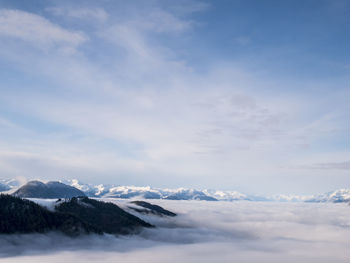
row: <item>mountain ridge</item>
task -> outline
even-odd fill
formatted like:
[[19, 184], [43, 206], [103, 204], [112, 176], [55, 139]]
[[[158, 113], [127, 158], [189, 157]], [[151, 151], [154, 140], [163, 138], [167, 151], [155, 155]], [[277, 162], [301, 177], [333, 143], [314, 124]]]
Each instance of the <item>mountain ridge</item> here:
[[[191, 188], [178, 188], [174, 189], [164, 188], [153, 188], [149, 186], [139, 187], [141, 186], [124, 186], [109, 184], [87, 184], [79, 182], [77, 179], [71, 179], [58, 182], [75, 188], [82, 192], [75, 196], [84, 195], [96, 198], [112, 198], [133, 199], [137, 198], [148, 199], [184, 200], [220, 201], [265, 201], [288, 202], [331, 202], [335, 203], [344, 202], [350, 202], [350, 189], [340, 189], [321, 194], [311, 195], [283, 195], [285, 194], [266, 196], [245, 194], [237, 191], [225, 191], [209, 189], [200, 190]], [[2, 190], [1, 186], [9, 192], [13, 192], [16, 188], [17, 183], [13, 180], [0, 180], [0, 192], [7, 192]], [[58, 198], [64, 198], [64, 196], [59, 196]], [[10, 184], [5, 183], [10, 181]]]
[[124, 210], [117, 205], [112, 203], [91, 199], [87, 197], [74, 197], [70, 199], [51, 201], [55, 202], [54, 209], [50, 210], [43, 206], [30, 200], [11, 195], [4, 194], [0, 194], [0, 213], [1, 217], [0, 228], [0, 234], [21, 234], [36, 233], [59, 232], [69, 236], [77, 236], [83, 234], [123, 234], [132, 234], [137, 232], [144, 227], [149, 228], [154, 226], [146, 222], [140, 218]]
[[78, 196], [85, 196], [85, 193], [78, 189], [69, 185], [56, 181], [50, 181], [46, 183], [36, 180], [30, 181], [26, 184], [22, 186], [18, 189], [11, 195], [24, 198], [70, 198]]

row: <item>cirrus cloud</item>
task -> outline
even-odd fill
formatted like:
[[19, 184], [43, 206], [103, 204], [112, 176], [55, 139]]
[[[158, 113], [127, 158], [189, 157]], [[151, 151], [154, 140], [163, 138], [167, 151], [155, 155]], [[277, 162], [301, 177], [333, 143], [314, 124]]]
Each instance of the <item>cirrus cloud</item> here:
[[41, 16], [23, 11], [19, 10], [2, 9], [0, 12], [0, 37], [7, 37], [21, 40], [30, 43], [36, 47], [45, 49], [51, 47], [63, 45], [68, 47], [75, 48], [87, 40], [87, 37], [84, 33], [67, 30], [58, 25], [53, 24], [53, 23]]

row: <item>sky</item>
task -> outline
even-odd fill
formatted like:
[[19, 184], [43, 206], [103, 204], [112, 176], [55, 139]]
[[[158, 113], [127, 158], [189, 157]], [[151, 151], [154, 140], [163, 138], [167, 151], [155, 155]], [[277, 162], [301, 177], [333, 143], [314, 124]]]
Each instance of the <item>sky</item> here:
[[350, 95], [350, 2], [345, 0], [263, 1], [191, 1], [108, 1], [0, 0], [0, 177], [57, 180], [76, 178], [84, 182], [161, 187], [185, 187], [233, 190], [258, 194], [301, 194], [320, 193], [340, 188], [350, 188], [350, 106], [348, 102]]

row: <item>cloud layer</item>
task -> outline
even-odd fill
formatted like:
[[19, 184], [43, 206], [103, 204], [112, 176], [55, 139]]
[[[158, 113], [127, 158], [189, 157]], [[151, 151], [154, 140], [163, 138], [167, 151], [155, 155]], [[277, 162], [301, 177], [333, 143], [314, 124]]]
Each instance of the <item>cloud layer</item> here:
[[[252, 202], [218, 203], [191, 201], [163, 201], [154, 202], [181, 215], [170, 219], [149, 216], [144, 218], [159, 226], [158, 228], [142, 232], [140, 236], [135, 236], [115, 238], [111, 236], [73, 239], [55, 235], [48, 235], [1, 237], [1, 257], [0, 262], [35, 262], [39, 261], [62, 262], [62, 260], [78, 262], [114, 262], [120, 260], [127, 262], [137, 262], [141, 259], [146, 262], [211, 262], [215, 261], [226, 262], [278, 262], [282, 259], [286, 262], [347, 262], [349, 255], [349, 222], [350, 210], [347, 204], [289, 204]], [[128, 206], [125, 201], [118, 200], [117, 203], [122, 206]], [[20, 251], [21, 255], [13, 257]]]

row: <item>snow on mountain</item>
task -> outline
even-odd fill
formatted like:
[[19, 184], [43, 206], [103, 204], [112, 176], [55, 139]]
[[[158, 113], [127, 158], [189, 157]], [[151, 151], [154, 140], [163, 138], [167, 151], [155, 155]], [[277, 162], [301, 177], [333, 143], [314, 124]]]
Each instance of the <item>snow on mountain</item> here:
[[88, 196], [92, 197], [115, 198], [121, 198], [126, 199], [133, 198], [156, 199], [181, 200], [195, 200], [218, 201], [237, 201], [241, 200], [252, 201], [304, 201], [311, 197], [295, 196], [290, 196], [284, 195], [268, 197], [244, 194], [237, 191], [222, 191], [209, 189], [203, 190], [189, 189], [185, 188], [169, 189], [152, 188], [148, 186], [144, 187], [130, 186], [122, 186], [106, 185], [100, 184], [98, 185], [84, 184], [75, 179], [65, 182], [83, 191]]
[[269, 196], [249, 195], [235, 191], [224, 191], [208, 189], [203, 190], [189, 189], [185, 188], [169, 189], [152, 188], [149, 186], [144, 187], [132, 186], [119, 186], [98, 184], [100, 185], [82, 184], [77, 179], [67, 181], [67, 183], [83, 191], [88, 196], [94, 197], [115, 198], [122, 198], [126, 199], [133, 198], [156, 199], [181, 200], [196, 200], [219, 201], [238, 201], [242, 200], [249, 201], [265, 201], [288, 202], [350, 202], [350, 189], [342, 189], [319, 195], [283, 195], [285, 194]]
[[170, 190], [168, 189], [166, 192], [166, 196], [163, 197], [163, 199], [174, 200], [196, 200], [215, 201], [219, 201], [216, 198], [205, 193], [205, 191], [195, 190], [197, 189], [192, 189], [178, 188], [180, 189]]
[[14, 179], [0, 179], [0, 192], [3, 193], [9, 194], [13, 193], [16, 189], [18, 189], [21, 184], [18, 180]]
[[80, 190], [84, 192], [87, 196], [94, 197], [101, 197], [108, 193], [110, 189], [111, 188], [114, 186], [110, 185], [105, 185], [101, 184], [97, 185], [89, 184], [85, 184], [80, 182], [76, 179], [72, 179], [70, 180], [66, 180], [62, 182]]
[[109, 188], [108, 194], [107, 192], [104, 196], [104, 197], [123, 198], [130, 198], [139, 197], [147, 199], [162, 199], [164, 196], [161, 189], [153, 189], [149, 186], [145, 187], [127, 186], [118, 186]]
[[0, 184], [0, 192], [2, 192], [7, 191], [11, 189], [8, 185], [1, 183]]
[[[102, 198], [113, 198], [134, 199], [138, 198], [147, 199], [189, 200], [223, 201], [238, 201], [242, 200], [247, 201], [265, 201], [288, 202], [350, 202], [350, 189], [342, 189], [318, 195], [279, 195], [267, 196], [249, 195], [235, 191], [224, 191], [208, 189], [204, 190], [191, 189], [185, 188], [169, 189], [153, 188], [149, 186], [142, 187], [136, 186], [123, 186], [99, 184], [95, 185], [82, 183], [75, 179], [62, 181], [62, 182], [78, 189], [90, 197]], [[20, 183], [14, 179], [9, 180], [0, 180], [0, 192], [12, 193], [19, 187]]]
[[98, 185], [84, 184], [75, 179], [66, 181], [66, 183], [72, 186], [77, 188], [82, 191], [88, 196], [93, 197], [116, 198], [122, 198], [126, 199], [133, 198], [156, 199], [183, 200], [201, 200], [216, 201], [217, 199], [204, 191], [198, 191], [200, 190], [182, 188], [174, 189], [168, 189], [152, 188], [148, 186], [144, 187], [132, 186], [124, 186], [106, 185], [100, 184]]
[[10, 188], [7, 190], [14, 188], [18, 188], [20, 186], [20, 182], [18, 180], [14, 179], [0, 179], [0, 184], [6, 186], [6, 188]]
[[217, 199], [218, 200], [234, 201], [239, 200], [249, 200], [248, 196], [239, 192], [235, 191], [226, 191], [208, 190], [204, 190], [204, 193]]
[[304, 200], [307, 202], [331, 202], [335, 203], [346, 202], [350, 202], [350, 189], [341, 189], [334, 191], [319, 195], [316, 196], [308, 199], [309, 200]]
[[56, 181], [52, 181], [45, 183], [35, 180], [37, 181], [30, 181], [18, 189], [12, 194], [15, 196], [25, 198], [71, 198], [77, 196], [85, 196], [84, 192], [76, 188], [60, 182]]
[[122, 198], [126, 199], [133, 198], [156, 199], [181, 200], [195, 200], [218, 201], [238, 201], [242, 200], [249, 201], [265, 201], [288, 202], [350, 202], [350, 189], [342, 189], [319, 195], [279, 195], [267, 196], [249, 195], [235, 191], [224, 191], [208, 189], [204, 190], [189, 189], [185, 188], [169, 189], [152, 188], [148, 186], [144, 187], [132, 186], [119, 186], [98, 184], [100, 185], [82, 184], [78, 180], [74, 179], [69, 181], [69, 184], [83, 191], [88, 196], [94, 197], [115, 198]]

